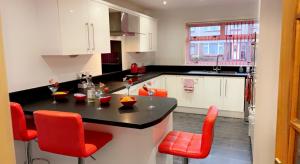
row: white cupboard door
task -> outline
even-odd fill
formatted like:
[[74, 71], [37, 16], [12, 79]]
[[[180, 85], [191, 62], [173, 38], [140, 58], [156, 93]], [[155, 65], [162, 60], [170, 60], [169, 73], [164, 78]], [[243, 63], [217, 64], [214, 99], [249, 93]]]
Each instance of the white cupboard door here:
[[223, 78], [221, 77], [205, 77], [204, 80], [204, 92], [205, 96], [204, 100], [205, 108], [209, 108], [209, 106], [214, 105], [218, 107], [219, 109], [221, 108], [223, 104], [222, 89]]
[[178, 99], [178, 83], [177, 78], [178, 80], [177, 76], [171, 75], [165, 75], [165, 83], [166, 89], [168, 92], [168, 97], [174, 98]]
[[150, 30], [149, 35], [150, 47], [150, 51], [157, 51], [157, 21], [153, 19], [152, 21], [151, 19]]
[[223, 106], [224, 110], [230, 111], [234, 111], [243, 112], [244, 110], [244, 94], [245, 82], [244, 78], [240, 77], [226, 77], [225, 79], [224, 77], [223, 86], [224, 90], [223, 93], [224, 101]]
[[90, 16], [89, 20], [90, 24], [89, 23], [90, 36], [90, 40], [91, 48], [94, 53], [95, 54], [108, 53], [111, 51], [110, 48], [110, 36], [109, 15], [109, 9], [106, 5], [98, 3], [99, 2], [90, 1], [89, 4], [89, 8]]
[[197, 98], [195, 98], [196, 103], [196, 107], [199, 108], [206, 108], [205, 99], [205, 98], [207, 95], [205, 93], [205, 80], [203, 76], [202, 77], [198, 77], [197, 90]]
[[142, 16], [140, 16], [140, 50], [141, 52], [145, 52], [150, 51], [150, 45], [149, 34], [150, 30], [149, 32], [150, 26], [150, 19]]
[[151, 79], [152, 83], [152, 87], [151, 88], [161, 89], [165, 89], [165, 80], [163, 76], [159, 76], [153, 79]]
[[89, 19], [89, 5], [88, 0], [58, 0], [59, 14], [60, 21], [61, 27], [61, 34], [62, 42], [63, 54], [71, 55], [86, 54], [90, 54], [91, 52], [89, 51], [91, 47], [88, 33], [90, 32], [88, 23]]
[[[198, 108], [199, 106], [199, 102], [201, 105], [201, 101], [204, 99], [201, 97], [200, 96], [200, 86], [203, 85], [203, 79], [201, 78], [196, 77], [192, 76], [180, 76], [178, 77], [179, 85], [175, 88], [177, 88], [178, 94], [178, 106], [191, 107]], [[185, 79], [189, 79], [194, 81], [194, 89], [192, 92], [186, 91], [185, 91], [184, 87], [184, 83]]]

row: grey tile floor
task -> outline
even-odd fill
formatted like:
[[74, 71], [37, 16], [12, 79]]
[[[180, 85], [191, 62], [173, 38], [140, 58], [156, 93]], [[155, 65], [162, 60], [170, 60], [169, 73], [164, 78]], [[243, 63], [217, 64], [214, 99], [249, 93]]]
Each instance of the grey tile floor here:
[[[209, 156], [205, 159], [190, 159], [188, 164], [252, 164], [251, 151], [250, 140], [248, 136], [248, 126], [243, 119], [228, 118], [222, 117], [218, 117], [215, 127], [215, 132], [213, 145]], [[196, 133], [201, 133], [202, 124], [206, 115], [201, 115], [182, 113], [174, 112], [174, 130], [178, 130]], [[178, 157], [174, 157], [174, 164], [182, 164], [182, 158]]]

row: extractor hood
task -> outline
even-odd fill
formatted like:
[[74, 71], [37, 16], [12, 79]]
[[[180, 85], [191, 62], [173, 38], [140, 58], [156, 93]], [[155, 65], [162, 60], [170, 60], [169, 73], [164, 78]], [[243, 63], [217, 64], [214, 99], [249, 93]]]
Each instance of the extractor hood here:
[[117, 11], [113, 12], [111, 12], [109, 13], [110, 25], [110, 32], [111, 36], [134, 36], [138, 34], [139, 34], [139, 17], [123, 12]]

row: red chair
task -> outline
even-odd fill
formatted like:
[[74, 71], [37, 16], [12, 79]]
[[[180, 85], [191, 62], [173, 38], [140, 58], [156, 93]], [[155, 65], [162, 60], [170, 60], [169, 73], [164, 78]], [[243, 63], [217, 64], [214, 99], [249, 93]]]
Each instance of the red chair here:
[[218, 110], [215, 106], [211, 106], [209, 109], [202, 128], [202, 134], [196, 134], [187, 132], [177, 131], [172, 131], [167, 135], [159, 146], [159, 152], [162, 153], [178, 156], [183, 157], [183, 162], [184, 164], [188, 164], [188, 158], [192, 158], [201, 159], [205, 158], [209, 155], [213, 141], [214, 129], [214, 125], [218, 114]]
[[15, 140], [19, 140], [20, 141], [25, 142], [25, 146], [26, 158], [25, 164], [30, 164], [35, 160], [41, 160], [45, 161], [49, 163], [49, 161], [45, 159], [39, 158], [32, 158], [31, 141], [37, 138], [37, 132], [34, 125], [34, 121], [31, 117], [27, 119], [26, 118], [24, 114], [23, 110], [20, 104], [13, 102], [10, 103], [10, 104], [12, 123], [13, 135]]
[[[150, 90], [154, 90], [154, 96], [161, 97], [167, 97], [168, 95], [168, 94], [167, 90], [163, 89], [150, 88], [152, 89]], [[140, 88], [138, 94], [139, 92], [139, 96], [149, 96], [148, 92], [143, 88]]]
[[50, 111], [41, 110], [34, 112], [34, 116], [38, 134], [38, 143], [41, 150], [49, 152], [78, 158], [78, 164], [84, 164], [84, 158], [89, 157], [106, 144], [112, 140], [112, 135], [107, 133], [85, 130], [83, 126], [82, 118], [79, 114], [73, 113]]

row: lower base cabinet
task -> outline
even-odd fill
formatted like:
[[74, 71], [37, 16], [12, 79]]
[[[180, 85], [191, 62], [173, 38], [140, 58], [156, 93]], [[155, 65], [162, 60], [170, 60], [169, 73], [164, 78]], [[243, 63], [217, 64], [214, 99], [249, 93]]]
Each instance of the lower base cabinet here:
[[[130, 88], [130, 95], [138, 95], [138, 90], [145, 84], [151, 81], [153, 88], [157, 88], [166, 89], [168, 92], [168, 97], [172, 97], [178, 99], [178, 106], [195, 108], [199, 108], [208, 109], [209, 106], [213, 105], [217, 106], [220, 110], [236, 112], [244, 112], [244, 101], [245, 77], [232, 77], [210, 76], [193, 76], [171, 75], [164, 75], [157, 77], [141, 83], [135, 85]], [[184, 90], [184, 79], [189, 79], [194, 81], [194, 88], [193, 92], [188, 92]], [[127, 88], [114, 93], [117, 94], [127, 94]]]
[[[213, 105], [217, 106], [220, 110], [229, 111], [240, 112], [244, 112], [244, 101], [245, 77], [232, 77], [210, 76], [195, 76], [165, 75], [165, 83], [166, 88], [169, 93], [169, 97], [175, 97], [178, 101], [178, 106], [197, 108], [201, 108], [208, 109], [209, 106]], [[194, 81], [194, 92], [186, 92], [184, 89], [184, 79], [190, 79]]]

